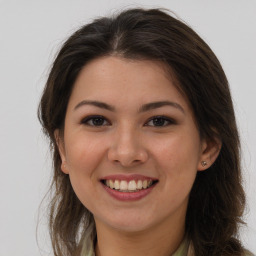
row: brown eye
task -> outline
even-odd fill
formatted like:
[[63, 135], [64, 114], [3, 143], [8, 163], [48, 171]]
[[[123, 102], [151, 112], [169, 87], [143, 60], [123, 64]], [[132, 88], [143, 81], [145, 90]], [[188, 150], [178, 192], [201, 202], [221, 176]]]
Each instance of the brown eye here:
[[151, 118], [147, 123], [146, 126], [161, 127], [167, 126], [171, 124], [172, 124], [176, 123], [171, 119], [166, 117], [160, 116], [159, 116]]
[[109, 122], [102, 116], [92, 116], [88, 117], [84, 119], [83, 119], [81, 123], [89, 126], [104, 126], [109, 125]]

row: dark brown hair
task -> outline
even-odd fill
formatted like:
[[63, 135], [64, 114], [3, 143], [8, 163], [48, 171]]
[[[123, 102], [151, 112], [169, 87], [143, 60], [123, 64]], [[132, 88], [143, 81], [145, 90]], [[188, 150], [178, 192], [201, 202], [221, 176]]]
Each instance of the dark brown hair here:
[[55, 255], [77, 255], [79, 251], [79, 243], [88, 226], [93, 220], [92, 214], [83, 206], [74, 193], [68, 176], [61, 171], [61, 161], [54, 135], [56, 129], [63, 130], [67, 106], [74, 82], [84, 65], [96, 58], [113, 55], [129, 59], [155, 60], [163, 62], [175, 76], [179, 88], [189, 101], [192, 107], [199, 130], [202, 137], [212, 140], [217, 137], [221, 140], [222, 146], [219, 156], [213, 165], [206, 171], [198, 173], [190, 195], [186, 219], [186, 232], [193, 243], [196, 256], [217, 255], [242, 255], [243, 249], [238, 238], [238, 230], [245, 203], [245, 195], [241, 184], [240, 153], [239, 139], [232, 102], [227, 79], [217, 58], [209, 47], [189, 26], [173, 17], [165, 11], [157, 9], [131, 9], [122, 12], [114, 17], [97, 19], [75, 32], [64, 44], [60, 50], [53, 64], [42, 96], [39, 108], [39, 117], [45, 133], [49, 138], [53, 153], [54, 173], [52, 183], [54, 194], [50, 207], [50, 232]]

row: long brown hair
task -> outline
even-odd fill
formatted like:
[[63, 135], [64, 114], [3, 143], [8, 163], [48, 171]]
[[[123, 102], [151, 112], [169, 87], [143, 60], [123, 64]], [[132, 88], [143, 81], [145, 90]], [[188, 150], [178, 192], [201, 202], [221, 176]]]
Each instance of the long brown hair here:
[[64, 44], [60, 50], [54, 62], [47, 81], [41, 100], [38, 114], [45, 133], [49, 137], [53, 155], [54, 171], [52, 186], [54, 193], [50, 206], [50, 212], [49, 227], [55, 256], [72, 255], [78, 255], [81, 241], [89, 225], [93, 220], [92, 214], [81, 204], [74, 192], [68, 176], [61, 171], [61, 161], [54, 135], [56, 128], [63, 131], [67, 105], [71, 94], [73, 85], [82, 67], [93, 59], [103, 56], [114, 55], [129, 59], [142, 59], [162, 61], [175, 76], [178, 83], [178, 87], [187, 98], [191, 104], [201, 136], [210, 139], [218, 137], [222, 141], [222, 146], [219, 156], [213, 165], [206, 171], [198, 173], [190, 195], [186, 219], [186, 233], [192, 241], [196, 256], [215, 255], [242, 255], [243, 248], [238, 238], [238, 230], [245, 203], [245, 195], [241, 184], [240, 153], [239, 139], [228, 81], [218, 60], [210, 48], [189, 26], [173, 17], [165, 11], [158, 9], [129, 9], [113, 17], [104, 17], [95, 20], [91, 23], [82, 27], [71, 36]]

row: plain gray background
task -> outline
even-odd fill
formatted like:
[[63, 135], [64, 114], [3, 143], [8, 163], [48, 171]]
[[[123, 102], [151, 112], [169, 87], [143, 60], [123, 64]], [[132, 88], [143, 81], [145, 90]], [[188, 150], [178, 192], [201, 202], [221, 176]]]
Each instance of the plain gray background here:
[[255, 115], [256, 105], [256, 86], [255, 82], [256, 66], [256, 0], [168, 0], [149, 1], [105, 0], [92, 1], [86, 0], [30, 0], [5, 0], [0, 0], [0, 141], [1, 176], [0, 183], [1, 208], [0, 215], [0, 256], [10, 256], [14, 255], [27, 256], [51, 255], [49, 239], [47, 233], [45, 213], [45, 204], [42, 205], [40, 213], [38, 237], [41, 253], [36, 242], [36, 230], [39, 204], [47, 190], [51, 168], [50, 155], [36, 115], [38, 102], [52, 61], [57, 50], [65, 39], [80, 26], [98, 16], [107, 15], [128, 7], [165, 7], [175, 12], [196, 30], [215, 52], [222, 64], [230, 83], [241, 137], [243, 153], [242, 160], [245, 189], [248, 197], [248, 206], [245, 218], [249, 226], [241, 231], [242, 240], [247, 248], [256, 253], [256, 191], [255, 187], [256, 179], [255, 169], [256, 165], [256, 119]]

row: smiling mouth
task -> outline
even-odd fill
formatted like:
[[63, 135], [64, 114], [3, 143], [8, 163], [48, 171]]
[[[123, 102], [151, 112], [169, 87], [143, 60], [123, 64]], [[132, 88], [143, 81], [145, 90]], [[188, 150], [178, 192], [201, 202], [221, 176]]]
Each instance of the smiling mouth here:
[[101, 180], [101, 183], [111, 189], [117, 191], [126, 193], [137, 192], [148, 189], [149, 188], [156, 184], [159, 181], [157, 180], [153, 180], [149, 179], [143, 180], [132, 180], [128, 181], [124, 180], [117, 180], [107, 179], [105, 180]]

